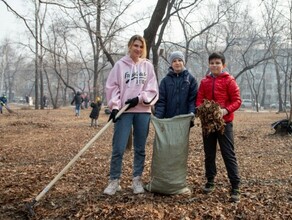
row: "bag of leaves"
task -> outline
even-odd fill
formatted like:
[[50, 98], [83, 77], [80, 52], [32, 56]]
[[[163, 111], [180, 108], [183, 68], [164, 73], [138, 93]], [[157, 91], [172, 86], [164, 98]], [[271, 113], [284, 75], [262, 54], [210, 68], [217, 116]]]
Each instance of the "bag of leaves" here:
[[153, 147], [153, 151], [151, 169], [151, 180], [145, 187], [145, 189], [151, 192], [166, 194], [175, 194], [188, 193], [191, 191], [187, 186], [186, 180], [187, 174], [187, 164], [189, 141], [190, 122], [193, 118], [193, 115], [190, 114], [186, 115], [181, 115], [166, 119], [159, 119], [151, 115], [151, 121], [155, 129], [155, 137]]

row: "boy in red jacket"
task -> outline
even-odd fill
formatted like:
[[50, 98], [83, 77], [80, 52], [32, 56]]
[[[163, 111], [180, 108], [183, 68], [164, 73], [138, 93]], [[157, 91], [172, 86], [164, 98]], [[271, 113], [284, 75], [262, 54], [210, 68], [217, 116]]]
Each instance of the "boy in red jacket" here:
[[230, 194], [232, 202], [239, 202], [240, 198], [240, 190], [239, 192], [240, 179], [237, 161], [234, 149], [233, 128], [234, 111], [235, 111], [241, 106], [241, 101], [239, 88], [234, 77], [227, 72], [222, 70], [226, 67], [224, 53], [217, 52], [211, 54], [209, 57], [209, 69], [210, 71], [201, 81], [197, 95], [196, 106], [199, 106], [203, 103], [204, 99], [213, 100], [220, 105], [222, 116], [226, 124], [223, 135], [218, 130], [205, 136], [203, 134], [203, 140], [205, 156], [205, 175], [207, 179], [207, 183], [203, 189], [205, 193], [211, 193], [215, 188], [214, 180], [217, 172], [216, 167], [216, 146], [218, 141], [221, 152], [227, 171], [228, 176], [231, 186], [231, 190]]

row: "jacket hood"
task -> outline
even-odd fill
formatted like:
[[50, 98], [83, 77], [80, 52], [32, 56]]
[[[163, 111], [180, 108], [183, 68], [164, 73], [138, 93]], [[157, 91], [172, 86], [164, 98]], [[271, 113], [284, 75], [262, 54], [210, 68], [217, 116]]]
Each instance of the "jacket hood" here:
[[129, 55], [125, 55], [127, 56], [122, 57], [120, 60], [126, 64], [130, 66], [132, 65], [136, 65], [145, 61], [147, 59], [139, 58], [139, 60], [136, 64]]

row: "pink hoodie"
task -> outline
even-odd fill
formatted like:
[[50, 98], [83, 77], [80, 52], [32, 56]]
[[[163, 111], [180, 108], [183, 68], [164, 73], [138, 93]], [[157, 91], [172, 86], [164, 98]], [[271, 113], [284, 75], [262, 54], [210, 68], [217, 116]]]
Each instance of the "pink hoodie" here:
[[139, 102], [137, 106], [131, 108], [126, 112], [151, 112], [151, 106], [155, 104], [158, 99], [158, 86], [156, 77], [152, 63], [146, 59], [139, 59], [139, 62], [135, 63], [128, 55], [126, 55], [116, 62], [114, 66], [111, 70], [107, 79], [105, 91], [108, 105], [111, 110], [116, 109], [120, 110], [124, 106], [126, 101], [130, 99], [134, 98], [138, 96]]

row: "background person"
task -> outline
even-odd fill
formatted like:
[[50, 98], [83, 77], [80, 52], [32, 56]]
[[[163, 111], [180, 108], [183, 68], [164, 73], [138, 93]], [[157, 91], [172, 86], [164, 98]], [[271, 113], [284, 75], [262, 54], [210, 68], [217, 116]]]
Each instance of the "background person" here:
[[48, 99], [46, 95], [44, 95], [42, 101], [43, 101], [43, 105], [44, 107], [48, 107]]
[[26, 104], [30, 105], [29, 104], [29, 96], [27, 95], [25, 95], [25, 100]]
[[98, 125], [98, 119], [102, 103], [100, 97], [97, 97], [95, 101], [96, 102], [91, 102], [90, 106], [92, 107], [92, 110], [89, 117], [91, 118], [91, 127], [97, 127]]
[[86, 93], [84, 93], [83, 96], [84, 104], [84, 108], [87, 109], [88, 108], [89, 100], [89, 95]]
[[[122, 161], [132, 126], [133, 126], [134, 153], [133, 176], [133, 181], [132, 185], [134, 194], [144, 193], [144, 189], [141, 180], [142, 173], [144, 168], [146, 139], [148, 135], [151, 110], [151, 106], [154, 105], [158, 98], [158, 87], [153, 65], [150, 61], [146, 59], [146, 46], [145, 39], [138, 35], [133, 35], [128, 42], [128, 54], [116, 62], [109, 75], [106, 84], [106, 94], [108, 106], [112, 110], [109, 119], [114, 121], [114, 131], [112, 143], [112, 155], [110, 165], [110, 177], [109, 184], [104, 191], [105, 194], [112, 195], [122, 188], [120, 186], [120, 181], [122, 166]], [[127, 104], [129, 104], [128, 110], [121, 115], [117, 121], [116, 116], [119, 110]]]
[[0, 113], [3, 114], [3, 106], [7, 106], [8, 108], [7, 103], [7, 98], [5, 94], [3, 94], [0, 98]]
[[81, 92], [79, 91], [78, 90], [71, 103], [72, 106], [75, 102], [75, 115], [76, 117], [80, 117], [81, 106], [83, 101], [83, 99], [81, 95]]

